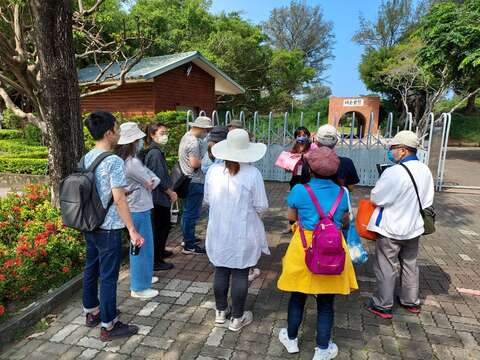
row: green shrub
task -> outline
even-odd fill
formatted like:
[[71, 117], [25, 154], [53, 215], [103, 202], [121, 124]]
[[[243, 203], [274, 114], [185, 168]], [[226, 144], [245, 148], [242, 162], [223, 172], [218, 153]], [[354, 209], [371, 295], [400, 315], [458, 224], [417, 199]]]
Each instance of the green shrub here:
[[85, 248], [81, 234], [74, 230], [63, 226], [59, 210], [53, 207], [50, 202], [50, 195], [45, 185], [29, 185], [22, 194], [10, 194], [5, 198], [0, 200], [0, 319], [5, 319], [6, 308], [16, 310], [18, 305], [35, 295], [45, 292], [64, 283], [81, 271], [85, 254]]
[[0, 173], [16, 173], [21, 174], [42, 175], [46, 175], [48, 172], [48, 160], [46, 159], [19, 158], [14, 158], [0, 157]]
[[23, 134], [22, 131], [18, 130], [10, 129], [0, 129], [0, 140], [7, 140], [18, 139], [22, 138]]
[[461, 140], [472, 142], [480, 143], [480, 114], [467, 116], [459, 113], [452, 114], [452, 119], [450, 135], [450, 139]]
[[2, 127], [8, 129], [17, 129], [21, 128], [22, 124], [22, 119], [14, 114], [10, 109], [5, 109], [2, 114]]
[[42, 134], [40, 129], [36, 126], [30, 123], [28, 123], [25, 127], [23, 131], [24, 131], [24, 137], [28, 145], [41, 145], [42, 141]]

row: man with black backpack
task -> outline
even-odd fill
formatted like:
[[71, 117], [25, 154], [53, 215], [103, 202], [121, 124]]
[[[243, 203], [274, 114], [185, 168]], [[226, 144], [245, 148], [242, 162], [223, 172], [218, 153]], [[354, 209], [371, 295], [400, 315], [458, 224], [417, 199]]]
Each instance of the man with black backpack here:
[[[101, 322], [101, 331], [100, 336], [102, 341], [108, 341], [115, 338], [131, 336], [138, 332], [138, 326], [124, 324], [119, 321], [117, 316], [116, 297], [117, 284], [122, 255], [122, 230], [126, 227], [133, 246], [141, 246], [144, 240], [134, 227], [126, 199], [124, 187], [126, 183], [123, 160], [111, 152], [119, 138], [119, 132], [115, 117], [111, 113], [98, 111], [90, 114], [86, 120], [86, 126], [96, 143], [95, 148], [88, 152], [82, 160], [84, 168], [94, 172], [95, 189], [106, 212], [103, 222], [96, 230], [84, 232], [87, 249], [83, 283], [83, 304], [86, 315], [86, 325], [93, 328]], [[98, 296], [98, 281], [100, 277], [100, 302]], [[93, 170], [88, 167], [97, 166]]]

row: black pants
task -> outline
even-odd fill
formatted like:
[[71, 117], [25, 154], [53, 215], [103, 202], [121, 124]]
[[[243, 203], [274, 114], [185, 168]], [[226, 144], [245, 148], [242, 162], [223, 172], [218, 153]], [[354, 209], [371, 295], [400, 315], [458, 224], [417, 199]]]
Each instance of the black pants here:
[[214, 283], [213, 285], [217, 310], [224, 311], [228, 308], [228, 293], [230, 285], [230, 275], [232, 278], [231, 290], [232, 306], [232, 318], [241, 318], [243, 315], [244, 309], [248, 291], [248, 282], [249, 268], [243, 269], [234, 269], [223, 267], [215, 267]]
[[154, 205], [154, 207], [152, 210], [152, 224], [154, 243], [154, 264], [160, 263], [163, 258], [163, 252], [165, 251], [167, 239], [171, 228], [170, 215], [170, 207], [166, 207], [158, 205]]

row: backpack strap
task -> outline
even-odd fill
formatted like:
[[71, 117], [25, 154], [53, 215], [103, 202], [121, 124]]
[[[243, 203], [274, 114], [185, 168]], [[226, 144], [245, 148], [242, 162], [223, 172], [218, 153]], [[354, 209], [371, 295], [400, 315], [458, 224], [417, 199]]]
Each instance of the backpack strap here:
[[308, 248], [305, 236], [303, 227], [302, 226], [300, 217], [298, 215], [298, 224], [300, 236], [303, 246], [303, 247], [306, 252]]
[[342, 187], [340, 187], [340, 191], [333, 205], [328, 214], [328, 218], [332, 219], [340, 203], [344, 193], [344, 188]]
[[90, 166], [86, 169], [85, 168], [85, 157], [82, 157], [81, 162], [82, 168], [87, 172], [93, 172], [100, 164], [104, 159], [115, 154], [111, 153], [113, 152], [106, 151], [97, 156], [97, 157]]
[[304, 186], [308, 193], [315, 206], [320, 217], [320, 219], [326, 218], [317, 199], [312, 189], [309, 184], [304, 184]]
[[411, 172], [405, 164], [401, 163], [399, 164], [406, 170], [409, 175], [414, 187], [418, 202], [419, 206], [420, 213], [421, 213], [423, 217], [423, 209], [419, 195], [417, 185]]

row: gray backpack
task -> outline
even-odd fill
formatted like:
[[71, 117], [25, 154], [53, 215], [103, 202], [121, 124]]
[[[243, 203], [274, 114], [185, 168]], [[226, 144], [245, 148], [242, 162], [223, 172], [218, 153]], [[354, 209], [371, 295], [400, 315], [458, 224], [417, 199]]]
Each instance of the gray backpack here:
[[60, 186], [60, 205], [63, 224], [69, 227], [85, 232], [90, 232], [99, 228], [104, 221], [108, 211], [113, 202], [113, 195], [106, 209], [104, 208], [96, 188], [95, 171], [99, 164], [106, 158], [114, 154], [110, 152], [104, 152], [98, 156], [88, 168], [85, 168], [84, 161], [84, 157], [80, 160], [78, 168], [70, 175], [61, 181]]

